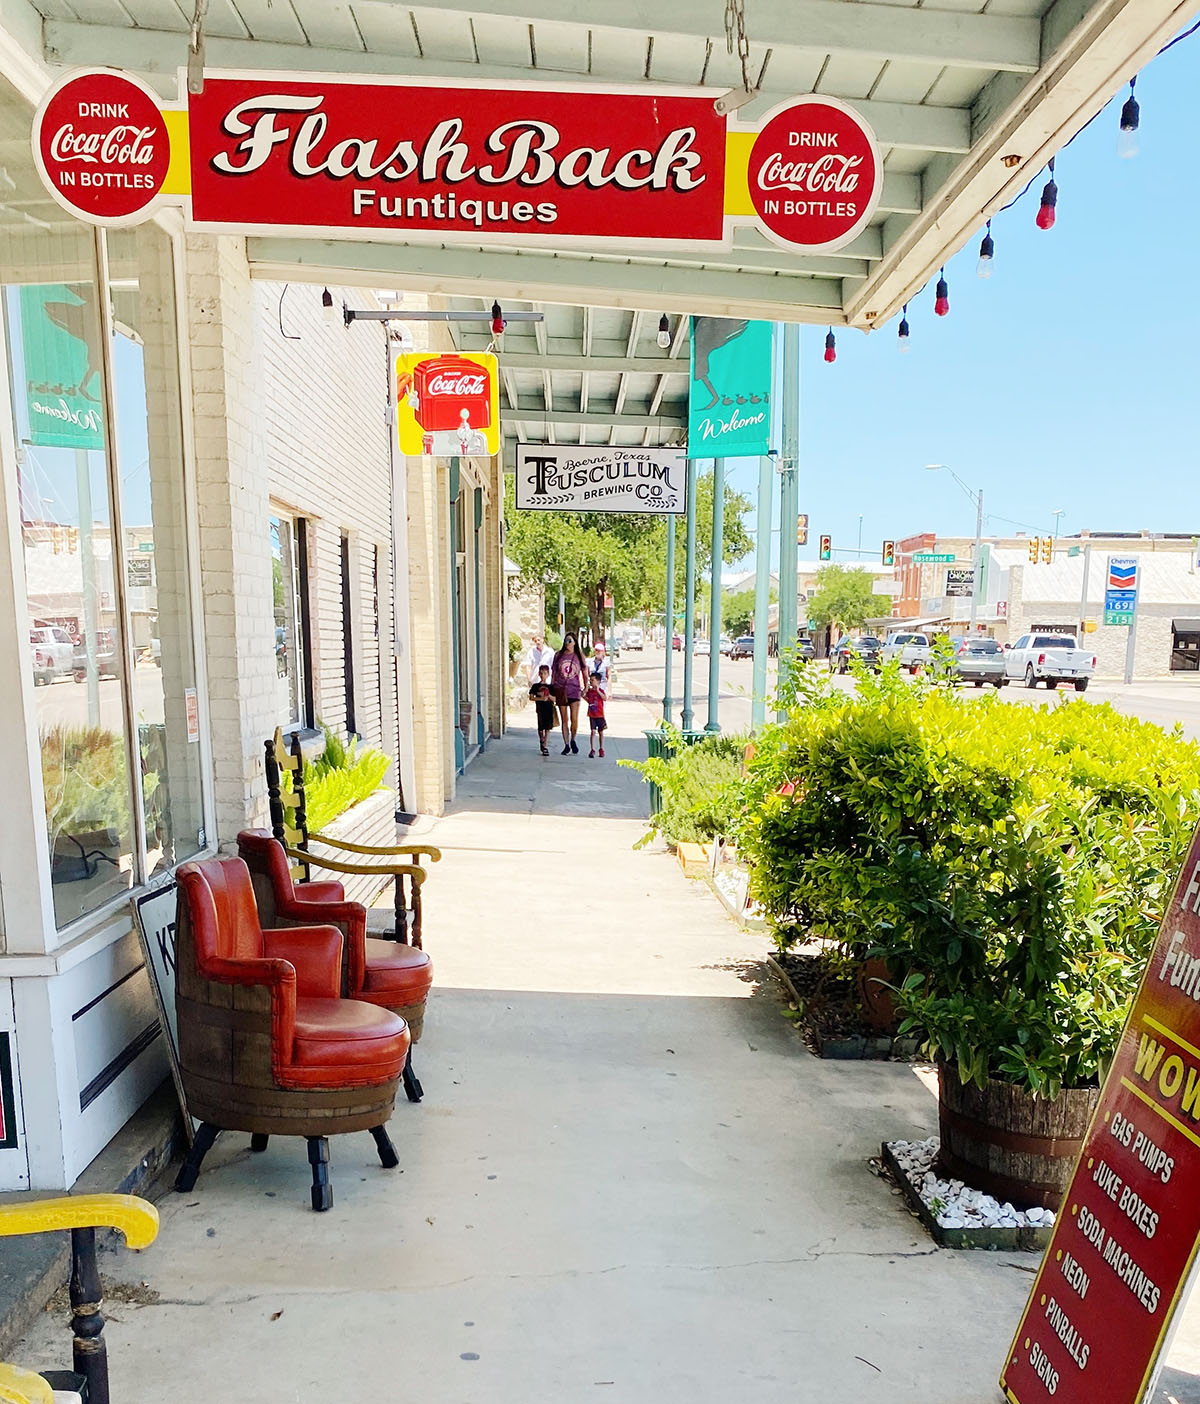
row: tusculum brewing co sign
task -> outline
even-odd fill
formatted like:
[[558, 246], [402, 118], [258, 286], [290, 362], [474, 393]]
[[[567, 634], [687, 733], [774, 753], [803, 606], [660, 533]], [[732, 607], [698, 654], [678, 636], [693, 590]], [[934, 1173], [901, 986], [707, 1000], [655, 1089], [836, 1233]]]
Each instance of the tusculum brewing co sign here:
[[676, 515], [686, 512], [686, 463], [684, 450], [519, 443], [516, 449], [515, 499], [518, 510], [568, 511]]
[[543, 85], [482, 81], [465, 86], [439, 80], [206, 71], [203, 90], [173, 107], [132, 75], [100, 68], [67, 74], [45, 96], [33, 120], [34, 158], [47, 189], [64, 208], [92, 224], [121, 225], [147, 220], [162, 206], [182, 207], [190, 228], [238, 234], [287, 231], [318, 236], [480, 243], [615, 245], [680, 243], [728, 248], [736, 225], [753, 225], [775, 242], [795, 250], [832, 250], [854, 238], [869, 221], [882, 191], [882, 164], [871, 129], [849, 105], [815, 94], [788, 100], [767, 114], [760, 130], [715, 112], [712, 90], [640, 86]]

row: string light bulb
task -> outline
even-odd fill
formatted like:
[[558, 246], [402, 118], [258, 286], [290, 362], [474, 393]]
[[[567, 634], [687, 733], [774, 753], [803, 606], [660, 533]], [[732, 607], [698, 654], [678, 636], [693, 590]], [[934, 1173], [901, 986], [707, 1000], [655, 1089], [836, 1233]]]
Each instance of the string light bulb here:
[[989, 219], [986, 225], [986, 231], [980, 245], [977, 266], [977, 276], [982, 279], [988, 279], [992, 276], [994, 257], [994, 241], [991, 234], [991, 220]]
[[505, 324], [501, 307], [498, 301], [494, 301], [491, 310], [491, 328], [493, 335], [498, 336], [504, 332]]
[[948, 284], [942, 268], [939, 273], [939, 279], [936, 285], [934, 310], [936, 316], [945, 317], [950, 311]]
[[1054, 178], [1054, 159], [1050, 158], [1049, 169], [1050, 178], [1043, 189], [1039, 208], [1035, 223], [1040, 230], [1047, 231], [1054, 226], [1056, 219], [1056, 208], [1058, 193], [1058, 188]]
[[904, 304], [898, 330], [898, 349], [901, 354], [907, 354], [911, 350], [910, 339], [910, 329], [907, 317], [907, 304]]
[[1140, 107], [1134, 95], [1136, 76], [1129, 83], [1129, 95], [1121, 110], [1120, 122], [1117, 145], [1117, 153], [1119, 158], [1128, 159], [1137, 156], [1139, 148]]
[[670, 349], [671, 343], [671, 338], [668, 318], [665, 312], [660, 318], [657, 334], [657, 344], [659, 348], [665, 350]]
[[836, 338], [830, 327], [825, 339], [824, 362], [831, 364], [837, 360], [836, 343]]

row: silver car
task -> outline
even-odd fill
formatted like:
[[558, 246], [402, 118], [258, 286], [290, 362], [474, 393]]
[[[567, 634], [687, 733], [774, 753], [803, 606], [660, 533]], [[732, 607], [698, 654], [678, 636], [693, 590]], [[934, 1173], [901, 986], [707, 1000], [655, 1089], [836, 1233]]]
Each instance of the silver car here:
[[988, 683], [998, 688], [1007, 685], [1005, 655], [1001, 646], [995, 639], [980, 637], [976, 638], [965, 638], [954, 641], [954, 653], [953, 670], [955, 678], [961, 682], [969, 682], [978, 688]]

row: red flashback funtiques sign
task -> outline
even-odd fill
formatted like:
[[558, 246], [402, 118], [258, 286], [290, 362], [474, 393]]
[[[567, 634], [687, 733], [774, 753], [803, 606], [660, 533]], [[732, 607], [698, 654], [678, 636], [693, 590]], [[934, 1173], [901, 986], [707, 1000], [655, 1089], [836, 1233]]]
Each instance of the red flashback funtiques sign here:
[[1136, 1404], [1148, 1398], [1173, 1318], [1191, 1277], [1200, 1240], [1200, 830], [1191, 845], [1150, 959], [1001, 1377], [1001, 1385], [1010, 1404]]
[[[466, 242], [636, 244], [680, 243], [729, 248], [735, 224], [752, 224], [791, 249], [832, 249], [852, 238], [870, 219], [882, 187], [882, 168], [870, 129], [849, 107], [830, 99], [807, 96], [779, 106], [759, 134], [716, 113], [712, 90], [563, 87], [486, 82], [468, 86], [389, 78], [209, 72], [201, 92], [168, 125], [149, 91], [122, 74], [98, 70], [69, 75], [47, 96], [34, 120], [34, 142], [46, 187], [71, 212], [101, 225], [148, 218], [159, 203], [183, 205], [193, 228], [242, 233], [292, 231], [317, 235]], [[81, 184], [63, 126], [86, 122], [88, 180]], [[99, 129], [105, 121], [136, 129], [123, 144]], [[176, 142], [169, 176], [162, 147], [168, 126]], [[103, 116], [125, 106], [131, 117]]]

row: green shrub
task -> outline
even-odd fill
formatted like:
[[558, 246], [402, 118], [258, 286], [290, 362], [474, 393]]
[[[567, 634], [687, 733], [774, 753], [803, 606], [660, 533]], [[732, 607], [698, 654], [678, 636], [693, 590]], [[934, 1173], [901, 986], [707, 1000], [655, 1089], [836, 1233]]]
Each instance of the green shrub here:
[[313, 833], [318, 833], [345, 811], [380, 789], [389, 761], [386, 755], [370, 747], [359, 747], [357, 738], [344, 739], [321, 722], [326, 747], [321, 756], [304, 766], [305, 807], [308, 826]]
[[1200, 748], [1155, 726], [1079, 700], [1039, 709], [959, 696], [942, 684], [912, 686], [887, 668], [881, 676], [860, 675], [856, 698], [809, 679], [785, 722], [764, 731], [748, 769], [740, 843], [754, 861], [751, 893], [772, 919], [781, 947], [811, 935], [833, 939], [853, 956], [885, 955], [895, 975], [905, 1031], [921, 1034], [936, 1057], [955, 1060], [965, 1081], [997, 1077], [1052, 1097], [1063, 1086], [1090, 1086], [1112, 1052], [1200, 809]]
[[520, 634], [515, 631], [510, 631], [508, 635], [508, 658], [510, 662], [515, 662], [521, 657], [523, 650]]
[[662, 796], [661, 813], [651, 817], [651, 829], [642, 840], [643, 844], [659, 831], [672, 843], [705, 842], [732, 831], [740, 804], [742, 758], [747, 738], [717, 734], [690, 745], [684, 744], [680, 732], [666, 724], [667, 748], [674, 753], [666, 757], [652, 757], [645, 761], [622, 760], [619, 764], [638, 770], [647, 782], [659, 785]]

